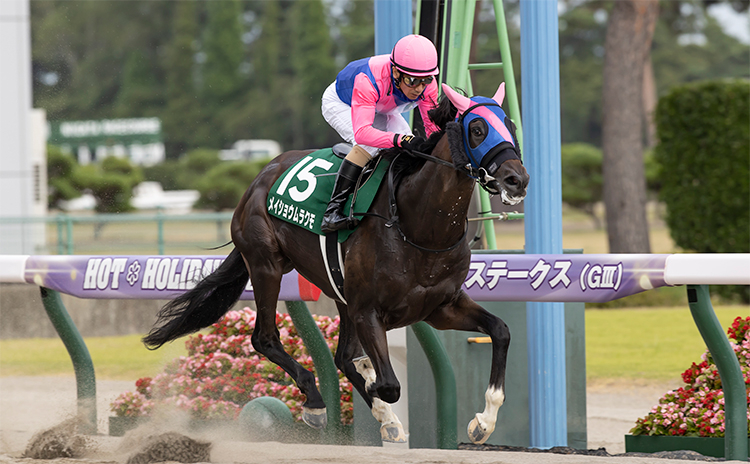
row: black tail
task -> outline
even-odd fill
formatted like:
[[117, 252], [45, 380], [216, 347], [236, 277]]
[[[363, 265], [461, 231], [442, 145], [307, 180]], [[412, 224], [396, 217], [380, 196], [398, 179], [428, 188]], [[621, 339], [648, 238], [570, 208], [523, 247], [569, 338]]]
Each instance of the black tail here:
[[240, 297], [249, 279], [249, 275], [240, 252], [235, 248], [220, 266], [212, 273], [204, 278], [192, 289], [177, 297], [165, 305], [157, 315], [157, 322], [148, 335], [141, 340], [148, 348], [154, 350], [171, 341], [209, 326], [219, 320], [232, 306]]

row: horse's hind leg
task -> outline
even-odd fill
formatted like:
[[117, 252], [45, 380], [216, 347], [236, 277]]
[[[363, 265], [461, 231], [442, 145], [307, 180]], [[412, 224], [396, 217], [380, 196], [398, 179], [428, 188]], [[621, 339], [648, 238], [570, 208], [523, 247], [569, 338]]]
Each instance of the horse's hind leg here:
[[393, 413], [390, 405], [376, 396], [371, 395], [372, 387], [376, 379], [376, 373], [369, 358], [362, 355], [363, 351], [352, 322], [348, 315], [346, 306], [341, 303], [337, 303], [340, 316], [340, 325], [339, 340], [335, 359], [337, 367], [343, 372], [371, 409], [373, 415], [380, 424], [381, 439], [387, 442], [404, 443], [406, 439], [403, 427], [397, 416]]
[[463, 293], [455, 304], [442, 308], [431, 315], [426, 321], [435, 328], [442, 330], [450, 329], [480, 332], [490, 336], [492, 343], [492, 362], [489, 385], [485, 393], [485, 410], [481, 413], [477, 413], [468, 426], [467, 432], [470, 439], [473, 443], [480, 444], [485, 442], [494, 430], [496, 423], [498, 410], [505, 400], [505, 375], [508, 349], [510, 342], [510, 331], [504, 322], [484, 309]]
[[314, 428], [321, 429], [326, 427], [327, 423], [326, 406], [316, 384], [315, 375], [303, 367], [284, 350], [276, 322], [276, 310], [282, 275], [281, 270], [274, 267], [273, 260], [267, 260], [264, 264], [252, 266], [251, 279], [254, 291], [257, 310], [256, 322], [251, 339], [254, 348], [272, 362], [278, 365], [293, 378], [301, 392], [306, 396], [306, 401], [303, 406], [303, 421]]

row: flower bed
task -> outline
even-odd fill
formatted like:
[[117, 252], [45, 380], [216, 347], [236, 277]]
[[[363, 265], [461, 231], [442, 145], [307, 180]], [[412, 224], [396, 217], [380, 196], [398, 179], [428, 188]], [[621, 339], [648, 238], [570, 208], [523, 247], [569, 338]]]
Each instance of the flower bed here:
[[[189, 412], [192, 418], [204, 420], [235, 420], [244, 405], [251, 400], [263, 396], [272, 396], [286, 402], [296, 420], [300, 421], [304, 397], [289, 376], [280, 368], [255, 351], [250, 342], [256, 316], [255, 312], [246, 307], [241, 311], [230, 311], [218, 322], [211, 326], [208, 333], [193, 335], [185, 342], [189, 354], [175, 359], [166, 366], [164, 371], [153, 378], [143, 378], [136, 380], [136, 390], [122, 393], [111, 405], [111, 410], [118, 417], [148, 417], [158, 407], [170, 407]], [[314, 372], [314, 365], [288, 314], [277, 314], [277, 324], [284, 349], [304, 367]], [[313, 316], [325, 338], [331, 351], [335, 352], [338, 339], [339, 317]], [[351, 424], [353, 419], [352, 386], [340, 372], [342, 424]]]
[[[723, 439], [725, 432], [724, 394], [716, 364], [707, 350], [702, 356], [702, 362], [698, 364], [694, 363], [681, 375], [685, 385], [666, 393], [645, 417], [638, 419], [634, 428], [630, 431], [633, 436], [626, 436], [626, 450], [650, 452], [642, 446], [653, 448], [655, 442], [646, 440], [649, 437], [685, 437], [691, 440], [660, 440], [673, 448], [677, 446], [684, 446], [679, 449], [691, 449], [703, 452], [695, 447], [706, 446], [699, 443], [715, 442], [712, 446], [723, 450]], [[750, 317], [743, 318], [737, 317], [727, 331], [730, 343], [739, 361], [746, 387], [748, 403], [750, 405]], [[711, 438], [712, 440], [696, 440], [696, 438]], [[750, 426], [747, 435], [750, 436]]]

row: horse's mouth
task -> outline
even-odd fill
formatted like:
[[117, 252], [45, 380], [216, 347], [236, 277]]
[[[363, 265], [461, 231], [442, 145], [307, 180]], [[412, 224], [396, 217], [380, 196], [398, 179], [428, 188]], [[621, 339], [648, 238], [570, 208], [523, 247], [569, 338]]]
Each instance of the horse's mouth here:
[[503, 204], [512, 206], [517, 204], [524, 200], [526, 195], [525, 189], [521, 195], [513, 195], [509, 194], [507, 190], [496, 180], [493, 180], [488, 182], [484, 185], [486, 189], [490, 194], [495, 195], [500, 195]]
[[501, 199], [503, 203], [503, 204], [513, 206], [511, 205], [516, 205], [525, 199], [525, 195], [521, 196], [513, 197], [508, 194], [506, 190], [502, 189], [501, 192]]

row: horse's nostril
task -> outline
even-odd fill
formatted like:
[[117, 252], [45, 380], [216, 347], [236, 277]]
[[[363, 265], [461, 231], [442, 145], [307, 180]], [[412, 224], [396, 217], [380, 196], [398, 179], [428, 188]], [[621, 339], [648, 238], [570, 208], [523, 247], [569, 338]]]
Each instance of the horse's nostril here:
[[504, 181], [506, 185], [513, 186], [515, 186], [519, 184], [519, 179], [515, 176], [507, 176]]

